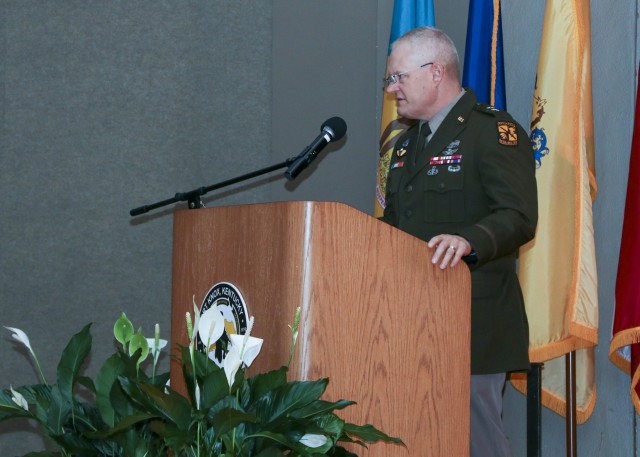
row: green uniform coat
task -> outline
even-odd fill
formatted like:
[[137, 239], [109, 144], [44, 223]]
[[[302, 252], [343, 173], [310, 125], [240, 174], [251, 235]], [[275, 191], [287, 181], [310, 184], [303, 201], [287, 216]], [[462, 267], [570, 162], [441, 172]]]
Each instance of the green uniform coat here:
[[474, 93], [468, 90], [445, 118], [423, 151], [416, 153], [419, 127], [413, 126], [397, 140], [388, 173], [386, 206], [382, 220], [425, 241], [440, 233], [458, 234], [469, 241], [475, 253], [469, 262], [472, 284], [471, 374], [487, 374], [529, 369], [528, 348], [528, 324], [522, 295], [516, 272], [516, 260], [518, 248], [534, 237], [537, 220], [537, 196], [534, 156], [527, 133], [509, 114], [478, 103]]

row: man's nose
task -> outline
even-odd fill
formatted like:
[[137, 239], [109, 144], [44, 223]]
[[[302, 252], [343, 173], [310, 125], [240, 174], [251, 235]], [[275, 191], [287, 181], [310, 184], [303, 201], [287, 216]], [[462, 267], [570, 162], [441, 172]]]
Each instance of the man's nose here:
[[385, 91], [388, 93], [393, 94], [391, 93], [397, 92], [398, 88], [398, 84], [396, 83], [390, 83], [385, 87]]

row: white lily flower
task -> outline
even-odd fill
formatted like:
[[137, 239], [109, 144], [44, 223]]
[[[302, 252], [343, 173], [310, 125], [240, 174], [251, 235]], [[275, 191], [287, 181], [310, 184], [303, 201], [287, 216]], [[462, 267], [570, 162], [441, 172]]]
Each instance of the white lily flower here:
[[9, 327], [5, 326], [5, 328], [12, 332], [12, 338], [24, 345], [30, 352], [37, 369], [40, 376], [41, 381], [46, 384], [46, 380], [43, 373], [38, 360], [35, 353], [32, 348], [28, 337], [25, 332], [17, 328]]
[[317, 448], [323, 446], [327, 443], [328, 439], [325, 435], [317, 434], [304, 434], [299, 441], [299, 442], [304, 445], [311, 448]]
[[30, 344], [30, 342], [28, 337], [25, 332], [17, 328], [9, 327], [5, 326], [5, 328], [12, 332], [12, 338], [16, 340], [21, 343], [28, 348], [31, 353], [33, 353], [33, 350]]
[[225, 357], [223, 362], [223, 366], [228, 383], [230, 389], [235, 379], [236, 374], [242, 364], [242, 361], [240, 355], [240, 351], [237, 346], [232, 345]]
[[253, 337], [246, 335], [230, 335], [229, 338], [233, 347], [237, 347], [239, 349], [240, 359], [245, 365], [250, 366], [258, 355], [261, 349], [263, 343], [263, 339]]
[[208, 353], [210, 345], [216, 342], [222, 335], [224, 331], [224, 319], [215, 306], [205, 311], [200, 317], [197, 326], [197, 330], [201, 341], [204, 343], [207, 348]]
[[245, 335], [234, 334], [229, 336], [231, 346], [224, 359], [223, 365], [229, 386], [231, 387], [235, 378], [237, 372], [244, 362], [245, 366], [250, 366], [260, 352], [263, 343], [262, 339], [249, 336], [253, 325], [253, 317], [251, 317]]
[[158, 359], [161, 351], [168, 343], [168, 341], [163, 339], [157, 339], [158, 343], [156, 347], [156, 338], [146, 338], [150, 351], [153, 355], [154, 360], [154, 364], [157, 364]]
[[20, 393], [16, 391], [10, 385], [10, 390], [12, 394], [12, 399], [14, 403], [26, 411], [29, 411], [28, 406], [28, 404], [26, 400]]

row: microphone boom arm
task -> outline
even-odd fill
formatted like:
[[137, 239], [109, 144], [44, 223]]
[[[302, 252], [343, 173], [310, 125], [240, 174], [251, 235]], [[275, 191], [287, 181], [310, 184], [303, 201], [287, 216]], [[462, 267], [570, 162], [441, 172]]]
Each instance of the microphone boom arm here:
[[144, 205], [129, 211], [131, 216], [137, 216], [148, 212], [154, 209], [182, 201], [187, 201], [189, 209], [203, 208], [201, 197], [210, 191], [250, 179], [284, 167], [288, 168], [284, 174], [287, 179], [291, 181], [314, 160], [321, 150], [330, 142], [341, 139], [346, 132], [347, 127], [345, 121], [339, 117], [331, 117], [321, 127], [321, 134], [297, 156], [271, 166], [208, 186], [181, 193], [176, 193], [174, 197], [148, 205]]
[[203, 207], [200, 196], [201, 197], [211, 191], [244, 181], [288, 166], [295, 161], [297, 157], [294, 157], [273, 165], [208, 186], [204, 187], [200, 187], [187, 192], [177, 192], [173, 198], [167, 199], [148, 205], [144, 205], [130, 210], [130, 216], [137, 216], [158, 208], [182, 201], [187, 201], [190, 209], [194, 209]]

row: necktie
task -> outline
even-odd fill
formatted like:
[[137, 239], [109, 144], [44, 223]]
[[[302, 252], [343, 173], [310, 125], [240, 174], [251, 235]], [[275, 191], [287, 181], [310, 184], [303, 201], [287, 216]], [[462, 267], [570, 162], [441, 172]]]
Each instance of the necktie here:
[[413, 156], [413, 164], [415, 165], [417, 158], [423, 151], [426, 146], [427, 142], [427, 137], [431, 134], [431, 130], [428, 121], [424, 121], [420, 127], [420, 130], [418, 135], [418, 139], [416, 144], [416, 148], [415, 152]]
[[428, 121], [425, 121], [421, 126], [419, 134], [420, 139], [420, 143], [419, 144], [422, 151], [426, 145], [427, 141], [427, 137], [432, 133], [429, 125]]

